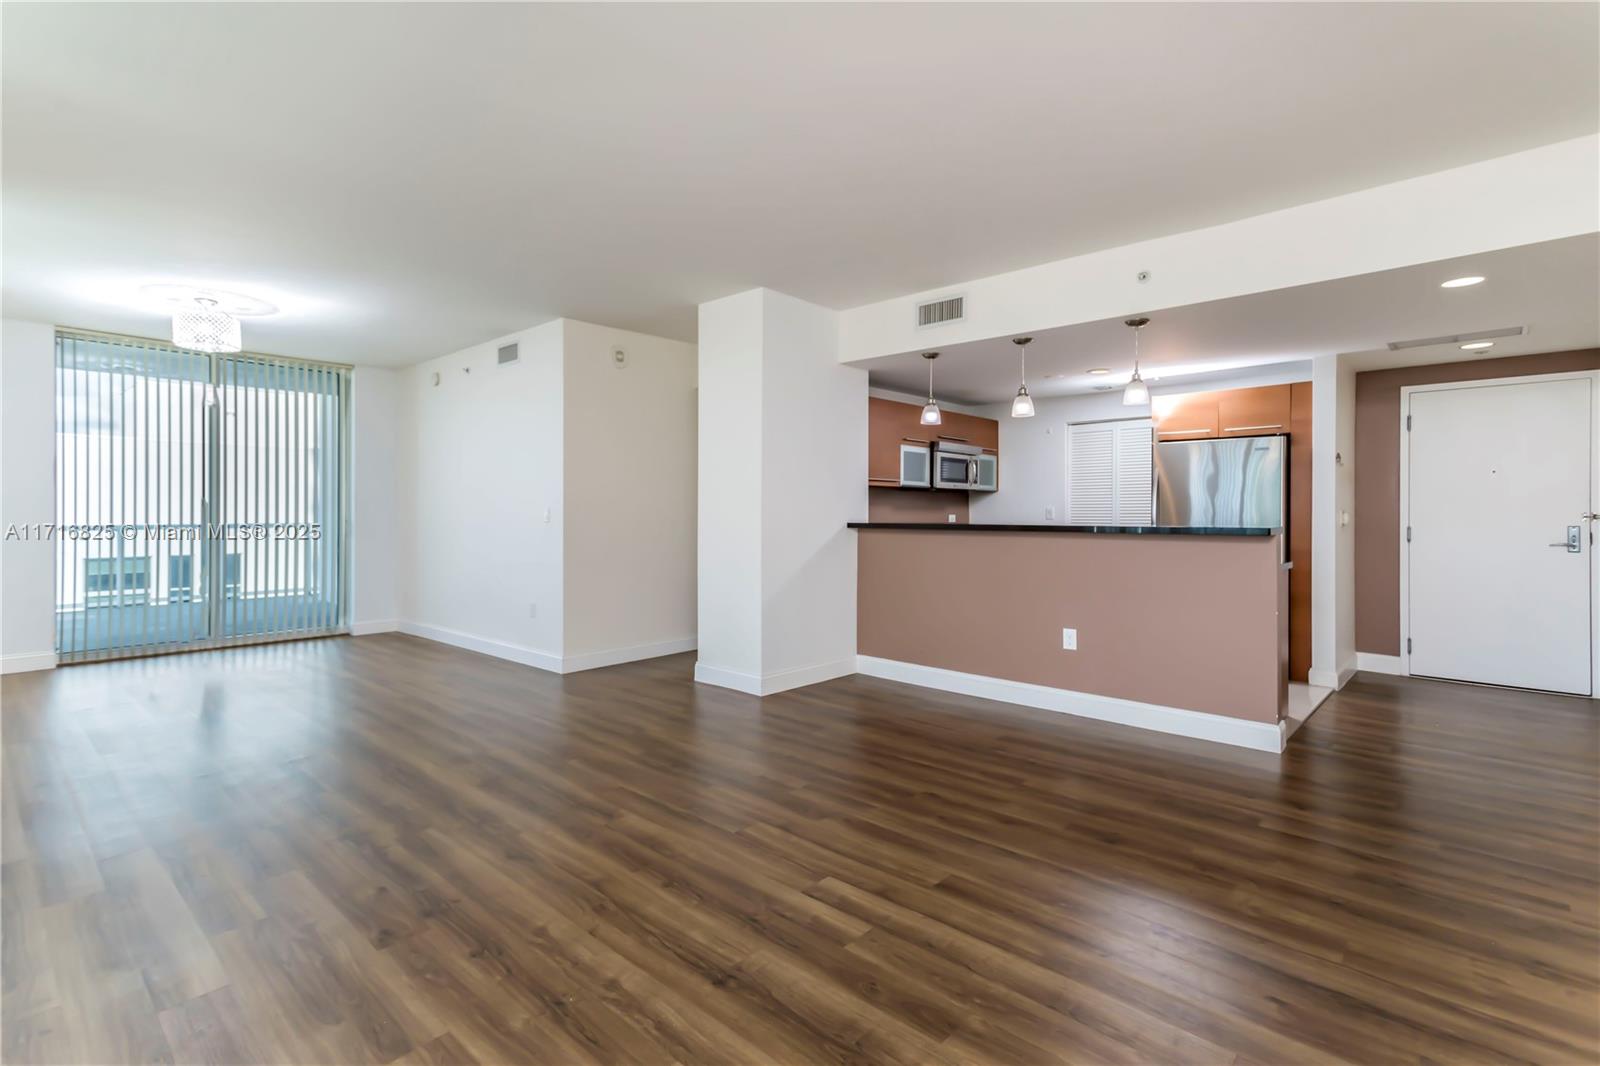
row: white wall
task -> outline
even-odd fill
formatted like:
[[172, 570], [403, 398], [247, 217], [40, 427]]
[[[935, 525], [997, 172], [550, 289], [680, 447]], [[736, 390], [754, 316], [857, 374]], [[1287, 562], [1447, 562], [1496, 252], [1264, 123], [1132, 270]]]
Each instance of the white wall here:
[[[559, 669], [562, 651], [563, 515], [563, 322], [555, 321], [420, 364], [406, 373], [412, 436], [411, 485], [405, 516], [411, 534], [401, 606], [406, 630], [550, 669]], [[520, 345], [520, 361], [504, 367], [496, 365], [497, 348], [514, 341]]]
[[[567, 669], [692, 649], [696, 639], [697, 380], [696, 345], [570, 320], [564, 320], [564, 657]], [[626, 362], [619, 368], [611, 354], [617, 346], [625, 350]]]
[[1355, 369], [1349, 357], [1329, 354], [1313, 360], [1313, 416], [1312, 663], [1309, 679], [1313, 684], [1341, 688], [1355, 670], [1354, 608], [1355, 584], [1354, 557], [1354, 441]]
[[404, 406], [409, 399], [404, 370], [358, 366], [351, 373], [350, 434], [350, 502], [351, 630], [357, 634], [390, 630], [398, 626], [404, 560], [407, 554], [409, 519], [402, 513], [406, 494], [409, 423]]
[[763, 354], [764, 290], [752, 290], [700, 305], [698, 315], [698, 395], [697, 612], [698, 640], [697, 675], [755, 678], [761, 677], [761, 585], [763, 462]]
[[700, 306], [699, 652], [696, 679], [761, 695], [853, 672], [855, 653], [855, 539], [845, 525], [866, 515], [867, 383], [865, 372], [837, 364], [837, 313], [769, 290], [752, 290]]
[[762, 478], [762, 675], [766, 691], [855, 672], [856, 645], [856, 535], [845, 523], [865, 520], [867, 509], [867, 372], [837, 365], [837, 313], [768, 289], [765, 299]]
[[[54, 522], [55, 389], [54, 372], [54, 326], [6, 318], [0, 325], [0, 533], [10, 527]], [[55, 664], [54, 602], [54, 541], [32, 539], [0, 540], [0, 672], [47, 668]]]
[[[1244, 295], [1595, 232], [1600, 226], [1600, 136], [1593, 135], [1201, 230], [1159, 238], [985, 278], [953, 281], [950, 285], [859, 307], [842, 313], [840, 359], [852, 361], [929, 347], [933, 335], [916, 327], [915, 304], [939, 296], [962, 293], [968, 297], [966, 321], [939, 327], [936, 344], [948, 345]], [[1148, 283], [1135, 280], [1140, 270], [1152, 273]]]

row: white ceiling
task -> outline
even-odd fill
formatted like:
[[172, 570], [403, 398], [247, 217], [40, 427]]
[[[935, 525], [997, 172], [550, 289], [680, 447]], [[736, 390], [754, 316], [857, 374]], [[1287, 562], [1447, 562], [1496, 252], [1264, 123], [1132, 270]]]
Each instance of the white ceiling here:
[[[1192, 380], [1196, 385], [1267, 364], [1295, 362], [1333, 353], [1351, 354], [1358, 371], [1600, 346], [1600, 235], [1592, 234], [1473, 256], [1160, 311], [1142, 331], [1141, 375], [1169, 384]], [[1132, 333], [1118, 318], [1036, 332], [1028, 350], [1029, 390], [1038, 398], [1089, 392], [1097, 385], [1125, 385], [1132, 373]], [[1009, 337], [949, 346], [936, 345], [930, 330], [929, 347], [941, 351], [934, 370], [937, 396], [959, 403], [978, 404], [1010, 400], [1018, 386], [1018, 357]], [[868, 370], [872, 386], [912, 393], [926, 391], [927, 366], [918, 351], [854, 363]], [[1388, 342], [1431, 338], [1515, 326], [1527, 327], [1526, 336], [1497, 339], [1490, 350], [1463, 353], [1455, 343], [1391, 352]], [[1439, 282], [1463, 276], [1483, 276], [1483, 284], [1444, 290]], [[1111, 375], [1091, 376], [1088, 369], [1109, 368]]]
[[1599, 126], [1596, 4], [900, 5], [3, 4], [4, 313], [88, 327], [160, 333], [161, 318], [136, 306], [141, 282], [202, 282], [269, 298], [283, 311], [245, 325], [253, 349], [364, 362], [407, 364], [561, 315], [691, 339], [698, 302], [761, 284], [839, 308], [1242, 217], [1591, 133]]

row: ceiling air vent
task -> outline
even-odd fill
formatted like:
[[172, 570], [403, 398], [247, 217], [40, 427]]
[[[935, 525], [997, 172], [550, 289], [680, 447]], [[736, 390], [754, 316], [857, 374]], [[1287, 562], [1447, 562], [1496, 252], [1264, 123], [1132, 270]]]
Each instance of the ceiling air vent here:
[[917, 305], [917, 327], [922, 328], [940, 325], [964, 319], [964, 296], [952, 296]]
[[1527, 329], [1523, 326], [1516, 326], [1458, 334], [1401, 341], [1388, 341], [1387, 348], [1392, 351], [1456, 343], [1464, 343], [1523, 335]]
[[498, 348], [498, 365], [505, 365], [517, 362], [519, 358], [518, 343], [513, 343]]

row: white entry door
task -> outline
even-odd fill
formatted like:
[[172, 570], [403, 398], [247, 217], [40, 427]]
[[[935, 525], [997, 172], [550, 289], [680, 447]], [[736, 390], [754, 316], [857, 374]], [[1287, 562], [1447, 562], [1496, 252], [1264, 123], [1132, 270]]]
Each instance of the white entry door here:
[[1415, 675], [1587, 695], [1592, 694], [1591, 598], [1594, 586], [1591, 522], [1595, 456], [1593, 379], [1569, 378], [1408, 390], [1408, 604], [1409, 670]]

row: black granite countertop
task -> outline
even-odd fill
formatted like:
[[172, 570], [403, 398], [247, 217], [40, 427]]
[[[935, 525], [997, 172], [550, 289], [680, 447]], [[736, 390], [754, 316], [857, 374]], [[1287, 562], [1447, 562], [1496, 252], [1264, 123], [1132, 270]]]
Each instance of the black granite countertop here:
[[1141, 535], [1226, 536], [1263, 537], [1281, 535], [1281, 527], [1189, 527], [1167, 526], [1028, 524], [882, 522], [851, 522], [846, 525], [853, 529], [915, 530], [955, 532], [1018, 532]]

